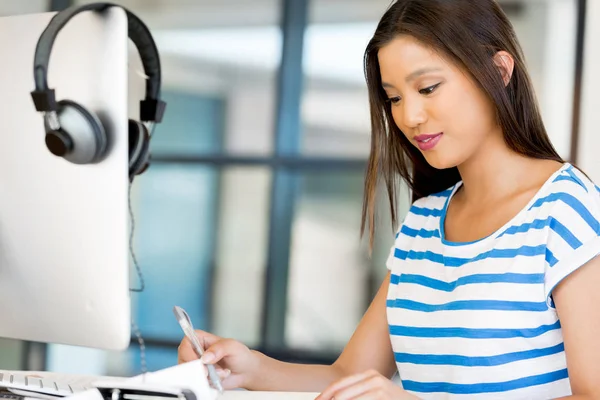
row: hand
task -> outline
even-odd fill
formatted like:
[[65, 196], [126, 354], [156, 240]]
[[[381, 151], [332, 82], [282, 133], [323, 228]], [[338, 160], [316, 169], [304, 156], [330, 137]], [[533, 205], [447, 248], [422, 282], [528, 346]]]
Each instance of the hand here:
[[[196, 334], [199, 339], [200, 343], [205, 350], [201, 360], [205, 364], [215, 364], [217, 373], [221, 379], [224, 389], [247, 388], [253, 376], [258, 376], [259, 358], [256, 352], [252, 351], [246, 346], [239, 342], [232, 339], [224, 339], [215, 335], [200, 330], [196, 330]], [[198, 358], [191, 345], [190, 341], [185, 337], [181, 342], [178, 348], [178, 364], [182, 363], [197, 360]]]
[[325, 389], [315, 400], [411, 400], [418, 399], [401, 388], [375, 370], [370, 370], [365, 372], [349, 376], [335, 382]]

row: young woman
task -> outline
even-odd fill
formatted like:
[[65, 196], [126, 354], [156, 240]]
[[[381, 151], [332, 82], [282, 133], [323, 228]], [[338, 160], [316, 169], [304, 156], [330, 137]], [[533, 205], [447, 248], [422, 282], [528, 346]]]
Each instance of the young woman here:
[[[226, 388], [244, 387], [253, 390], [320, 391], [319, 400], [449, 398], [545, 399], [563, 397], [600, 399], [600, 257], [600, 190], [582, 172], [560, 158], [547, 137], [521, 50], [511, 25], [495, 0], [397, 0], [383, 16], [365, 52], [365, 66], [371, 106], [372, 144], [366, 180], [362, 230], [368, 225], [373, 240], [375, 189], [379, 179], [386, 183], [395, 220], [396, 178], [399, 174], [412, 190], [413, 204], [402, 223], [387, 263], [390, 272], [339, 359], [331, 366], [285, 364], [251, 350], [239, 342], [198, 331], [207, 348], [204, 361], [218, 364]], [[179, 348], [179, 363], [196, 359], [186, 339]], [[389, 380], [398, 371], [402, 388]]]

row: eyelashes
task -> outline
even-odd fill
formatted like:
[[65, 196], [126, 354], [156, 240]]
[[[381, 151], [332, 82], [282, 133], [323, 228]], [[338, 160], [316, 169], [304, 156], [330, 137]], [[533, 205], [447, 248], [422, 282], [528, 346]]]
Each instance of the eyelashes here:
[[[423, 95], [429, 95], [435, 92], [437, 88], [442, 84], [438, 83], [436, 84], [419, 90], [419, 93]], [[393, 96], [395, 97], [390, 97], [385, 100], [388, 103], [395, 104], [399, 102], [400, 102], [401, 98], [400, 96]]]
[[423, 89], [419, 90], [419, 93], [424, 94], [426, 95], [431, 94], [438, 88], [441, 83], [440, 83], [433, 85]]

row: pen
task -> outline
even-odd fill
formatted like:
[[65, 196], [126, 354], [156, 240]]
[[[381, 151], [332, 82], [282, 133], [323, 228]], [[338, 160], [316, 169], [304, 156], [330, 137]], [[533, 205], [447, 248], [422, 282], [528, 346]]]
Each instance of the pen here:
[[[173, 311], [178, 322], [187, 338], [189, 339], [194, 350], [199, 358], [205, 353], [196, 335], [190, 319], [186, 311], [182, 308], [178, 306], [174, 306]], [[207, 368], [210, 382], [212, 383], [213, 387], [223, 394], [223, 388], [220, 380], [218, 376], [214, 364], [204, 364]]]

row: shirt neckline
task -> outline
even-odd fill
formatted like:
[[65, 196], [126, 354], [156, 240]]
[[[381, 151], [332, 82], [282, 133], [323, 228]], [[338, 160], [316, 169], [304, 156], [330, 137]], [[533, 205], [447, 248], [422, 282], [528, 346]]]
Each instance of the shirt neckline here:
[[515, 223], [541, 196], [545, 192], [547, 188], [555, 179], [558, 175], [571, 166], [571, 163], [566, 162], [548, 178], [526, 205], [515, 215], [501, 227], [489, 235], [485, 237], [472, 241], [464, 242], [458, 242], [446, 240], [445, 235], [445, 229], [444, 229], [447, 211], [450, 202], [455, 193], [463, 184], [462, 180], [456, 183], [453, 187], [444, 204], [441, 215], [439, 228], [441, 241], [444, 245], [456, 247], [472, 245], [485, 243], [495, 238]]

